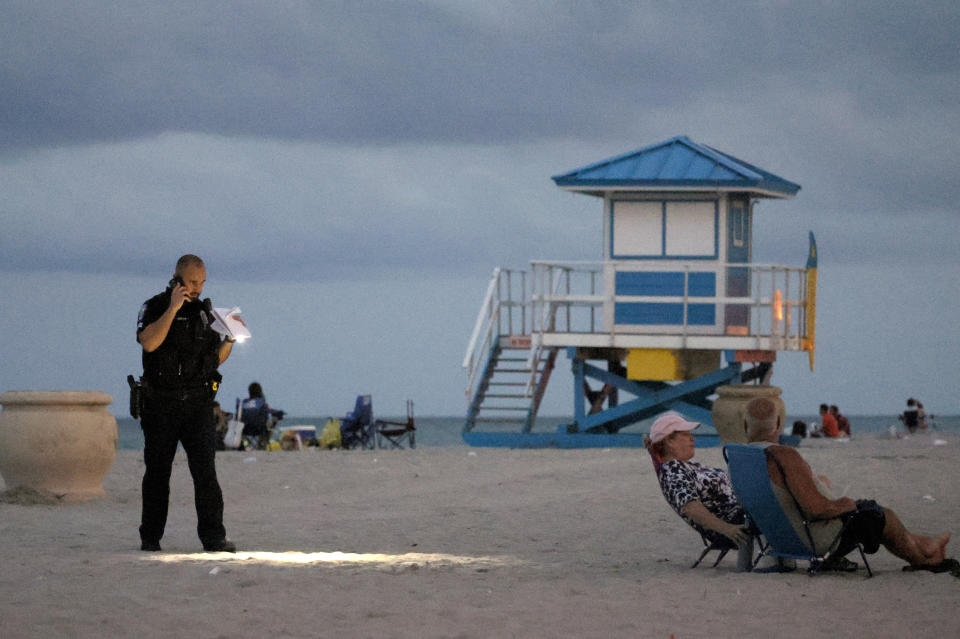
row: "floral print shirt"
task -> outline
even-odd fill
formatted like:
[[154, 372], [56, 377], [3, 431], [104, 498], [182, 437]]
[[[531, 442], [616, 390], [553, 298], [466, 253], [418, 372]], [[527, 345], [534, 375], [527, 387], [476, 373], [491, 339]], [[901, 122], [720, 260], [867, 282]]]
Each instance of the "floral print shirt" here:
[[700, 501], [712, 514], [729, 523], [742, 524], [745, 519], [745, 513], [734, 492], [727, 473], [719, 468], [710, 468], [691, 461], [670, 460], [662, 465], [660, 475], [660, 482], [663, 494], [670, 505], [685, 521], [712, 541], [726, 539], [723, 535], [698, 525], [682, 513], [682, 508], [692, 501]]

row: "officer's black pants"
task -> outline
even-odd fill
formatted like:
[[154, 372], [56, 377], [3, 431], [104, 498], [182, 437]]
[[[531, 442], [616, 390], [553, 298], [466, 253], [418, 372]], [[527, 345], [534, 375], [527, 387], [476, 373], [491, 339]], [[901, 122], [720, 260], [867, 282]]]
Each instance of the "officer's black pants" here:
[[144, 456], [146, 468], [142, 484], [142, 515], [140, 534], [142, 541], [158, 543], [163, 535], [167, 517], [169, 500], [169, 483], [173, 461], [178, 443], [182, 443], [187, 456], [189, 469], [193, 479], [198, 534], [203, 545], [218, 543], [227, 537], [223, 525], [223, 500], [215, 469], [215, 421], [210, 400], [184, 401], [146, 396], [141, 423], [145, 439]]

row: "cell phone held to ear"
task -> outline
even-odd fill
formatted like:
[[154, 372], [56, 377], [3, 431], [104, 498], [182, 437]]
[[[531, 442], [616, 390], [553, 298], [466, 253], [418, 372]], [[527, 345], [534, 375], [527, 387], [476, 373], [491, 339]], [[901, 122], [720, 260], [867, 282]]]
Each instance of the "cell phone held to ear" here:
[[179, 275], [175, 275], [168, 283], [168, 288], [173, 289], [178, 286], [185, 286], [185, 282]]

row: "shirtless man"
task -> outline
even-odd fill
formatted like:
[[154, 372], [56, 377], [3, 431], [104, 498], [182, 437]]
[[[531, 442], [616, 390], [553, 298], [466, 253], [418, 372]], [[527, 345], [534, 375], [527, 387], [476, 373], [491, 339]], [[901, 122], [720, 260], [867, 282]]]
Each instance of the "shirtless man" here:
[[880, 543], [891, 553], [909, 563], [912, 568], [942, 572], [960, 568], [956, 560], [946, 558], [946, 546], [950, 539], [950, 532], [933, 537], [909, 532], [894, 512], [871, 501], [864, 500], [856, 501], [846, 496], [834, 499], [822, 478], [815, 477], [811, 468], [795, 448], [778, 444], [781, 427], [777, 406], [767, 398], [756, 398], [747, 404], [745, 422], [746, 434], [750, 443], [770, 443], [765, 449], [767, 457], [767, 470], [773, 484], [790, 491], [810, 520], [841, 520], [852, 517], [856, 521], [847, 527], [839, 546], [841, 555], [852, 550], [858, 542], [864, 544], [866, 553], [874, 553]]

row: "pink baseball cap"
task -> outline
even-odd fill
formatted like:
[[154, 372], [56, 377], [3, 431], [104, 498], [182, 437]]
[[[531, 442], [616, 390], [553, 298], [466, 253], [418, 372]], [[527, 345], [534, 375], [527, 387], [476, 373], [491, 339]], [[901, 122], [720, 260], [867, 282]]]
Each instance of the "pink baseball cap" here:
[[699, 427], [701, 423], [687, 421], [679, 414], [672, 412], [668, 412], [663, 414], [656, 419], [651, 428], [649, 436], [652, 443], [656, 443], [663, 440], [674, 432], [681, 431], [690, 431]]

